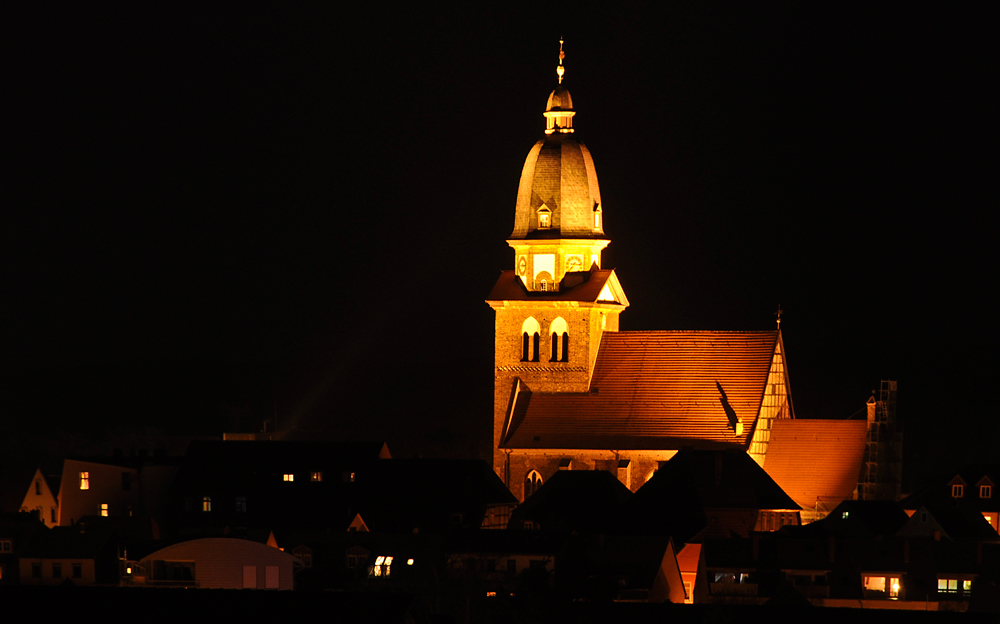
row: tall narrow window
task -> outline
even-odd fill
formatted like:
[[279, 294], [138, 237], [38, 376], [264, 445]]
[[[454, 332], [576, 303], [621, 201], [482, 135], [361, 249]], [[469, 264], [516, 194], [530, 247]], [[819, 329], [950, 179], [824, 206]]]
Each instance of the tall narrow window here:
[[529, 317], [522, 323], [522, 362], [539, 362], [539, 349], [540, 327], [537, 321], [533, 317]]
[[211, 497], [205, 496], [202, 500], [202, 512], [211, 512], [212, 501]]
[[535, 470], [531, 470], [525, 478], [524, 497], [526, 499], [535, 493], [542, 483], [542, 476]]
[[550, 362], [568, 362], [568, 345], [569, 347], [567, 324], [563, 317], [558, 317], [550, 324], [551, 348]]
[[80, 486], [79, 486], [81, 490], [88, 490], [90, 485], [89, 480], [89, 472], [83, 471], [79, 473], [80, 482]]
[[109, 504], [107, 503], [101, 503], [100, 506], [100, 515], [104, 517], [110, 516], [109, 515]]

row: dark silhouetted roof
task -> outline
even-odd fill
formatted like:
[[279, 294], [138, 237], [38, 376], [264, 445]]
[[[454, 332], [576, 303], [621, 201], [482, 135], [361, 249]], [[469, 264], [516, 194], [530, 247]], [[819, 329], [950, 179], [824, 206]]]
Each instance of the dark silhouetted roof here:
[[607, 521], [615, 515], [623, 502], [632, 496], [632, 492], [608, 471], [571, 471], [563, 470], [556, 473], [511, 514], [510, 528], [522, 528], [524, 521], [530, 520], [543, 530], [563, 530], [581, 533], [597, 533], [603, 530]]
[[739, 449], [715, 451], [685, 449], [680, 451], [657, 472], [623, 507], [622, 521], [626, 530], [671, 535], [679, 542], [686, 542], [707, 525], [705, 510], [713, 509], [744, 510], [783, 509], [798, 509], [798, 507], [751, 457]]
[[864, 539], [895, 536], [908, 519], [907, 515], [898, 504], [892, 501], [872, 501], [844, 500], [826, 518], [801, 527], [793, 527], [789, 528], [797, 535], [812, 537], [822, 537], [833, 536], [843, 538], [851, 538]]

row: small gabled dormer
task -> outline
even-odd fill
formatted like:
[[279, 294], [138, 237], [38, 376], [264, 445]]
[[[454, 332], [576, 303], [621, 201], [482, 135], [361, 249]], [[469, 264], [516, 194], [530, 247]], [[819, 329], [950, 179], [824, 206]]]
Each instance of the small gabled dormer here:
[[966, 488], [968, 484], [960, 476], [956, 475], [952, 480], [948, 482], [950, 498], [959, 499], [964, 498]]
[[975, 489], [979, 499], [987, 500], [993, 498], [994, 488], [995, 484], [988, 475], [984, 475], [975, 485]]

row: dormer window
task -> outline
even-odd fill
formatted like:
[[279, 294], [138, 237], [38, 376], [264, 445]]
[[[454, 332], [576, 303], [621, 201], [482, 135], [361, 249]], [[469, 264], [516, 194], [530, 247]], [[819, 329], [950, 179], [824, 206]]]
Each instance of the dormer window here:
[[544, 206], [538, 211], [538, 229], [547, 229], [551, 227], [551, 212], [548, 208]]
[[953, 484], [951, 491], [951, 496], [954, 498], [962, 498], [964, 495], [964, 486], [960, 484]]
[[990, 485], [981, 485], [979, 491], [979, 495], [981, 499], [987, 499], [991, 498], [992, 493], [992, 489]]

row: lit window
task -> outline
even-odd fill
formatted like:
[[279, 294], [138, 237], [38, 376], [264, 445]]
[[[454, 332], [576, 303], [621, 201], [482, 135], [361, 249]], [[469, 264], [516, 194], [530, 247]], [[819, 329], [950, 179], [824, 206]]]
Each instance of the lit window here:
[[937, 589], [939, 593], [958, 593], [958, 579], [938, 579]]
[[872, 591], [879, 591], [884, 592], [886, 589], [886, 578], [883, 576], [864, 576], [864, 589]]
[[323, 478], [322, 472], [318, 471], [311, 473], [311, 481], [316, 482], [320, 482], [324, 479]]
[[980, 498], [986, 499], [991, 498], [991, 485], [980, 485]]
[[601, 216], [600, 212], [595, 212], [594, 215], [594, 228], [596, 229], [600, 229], [601, 225]]
[[406, 563], [408, 566], [412, 566], [414, 563], [414, 559], [410, 558], [411, 559], [408, 559]]
[[109, 515], [109, 506], [107, 503], [104, 503], [100, 504], [100, 515], [104, 517], [110, 516]]
[[971, 579], [966, 579], [962, 581], [962, 588], [963, 592], [969, 592], [971, 591], [971, 587], [972, 581]]
[[964, 496], [964, 486], [960, 484], [954, 484], [952, 488], [951, 494], [953, 498], [960, 498]]
[[538, 212], [538, 228], [551, 228], [551, 212], [547, 209], [544, 208]]
[[849, 516], [849, 512], [848, 511], [844, 511], [843, 513], [842, 511], [842, 519], [846, 520]]
[[211, 512], [211, 497], [205, 496], [202, 500], [202, 512]]
[[290, 473], [284, 473], [283, 478], [284, 482], [293, 482], [294, 480], [294, 474]]
[[525, 478], [524, 494], [525, 499], [533, 495], [542, 484], [542, 476], [535, 470], [531, 470]]
[[892, 577], [890, 580], [890, 587], [889, 596], [891, 599], [895, 599], [899, 597], [900, 587], [900, 579], [896, 577]]
[[79, 473], [80, 481], [80, 490], [88, 490], [90, 485], [89, 478], [89, 472], [84, 471]]

